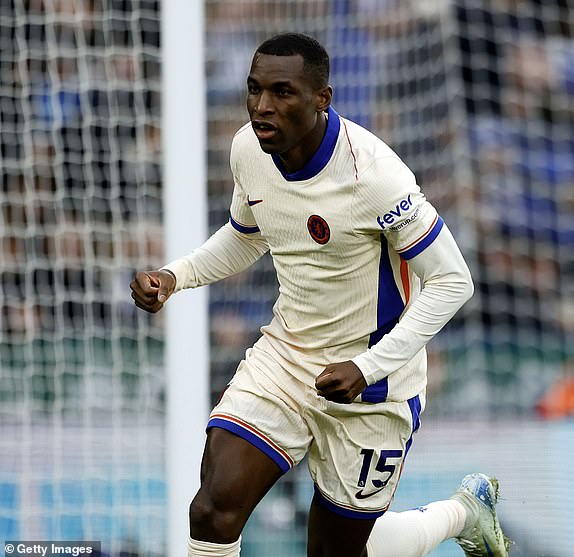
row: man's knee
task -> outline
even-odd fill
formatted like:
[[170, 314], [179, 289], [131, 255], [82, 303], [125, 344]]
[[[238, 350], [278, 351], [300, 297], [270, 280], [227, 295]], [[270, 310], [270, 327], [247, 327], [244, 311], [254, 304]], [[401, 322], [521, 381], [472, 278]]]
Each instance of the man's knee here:
[[192, 502], [189, 509], [190, 529], [191, 538], [216, 543], [232, 543], [238, 539], [243, 528], [246, 519], [243, 515], [240, 508], [235, 508], [227, 504], [225, 500], [215, 498], [207, 493], [200, 490]]

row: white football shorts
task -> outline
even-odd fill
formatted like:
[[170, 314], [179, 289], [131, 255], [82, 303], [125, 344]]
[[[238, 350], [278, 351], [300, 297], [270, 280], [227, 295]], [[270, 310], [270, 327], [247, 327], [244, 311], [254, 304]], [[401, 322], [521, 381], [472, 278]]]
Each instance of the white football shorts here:
[[297, 464], [308, 454], [308, 466], [315, 485], [315, 493], [321, 503], [337, 514], [353, 518], [372, 519], [382, 515], [388, 509], [398, 484], [404, 461], [419, 425], [425, 401], [423, 392], [405, 402], [388, 402], [376, 403], [356, 402], [345, 404], [330, 402], [319, 396], [314, 388], [302, 383], [280, 365], [269, 344], [259, 343], [249, 350], [210, 416], [207, 428], [218, 427], [229, 431], [247, 440], [266, 454], [285, 472]]

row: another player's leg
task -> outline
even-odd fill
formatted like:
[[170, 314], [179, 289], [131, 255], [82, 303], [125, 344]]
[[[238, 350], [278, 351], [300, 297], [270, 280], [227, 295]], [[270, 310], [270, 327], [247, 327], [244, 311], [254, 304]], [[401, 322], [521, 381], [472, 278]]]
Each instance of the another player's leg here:
[[242, 438], [223, 429], [214, 427], [209, 430], [201, 468], [201, 486], [190, 507], [190, 539], [188, 551], [189, 557], [237, 557], [239, 553], [241, 532], [252, 511], [267, 492], [283, 473], [277, 464], [261, 450]]
[[331, 511], [324, 506], [314, 497], [310, 509], [308, 529], [308, 544], [307, 553], [308, 557], [364, 557], [367, 540], [376, 519], [366, 519], [348, 518]]
[[498, 483], [482, 474], [471, 474], [463, 479], [461, 486], [450, 500], [434, 502], [419, 508], [399, 513], [388, 512], [377, 520], [368, 542], [368, 557], [394, 557], [398, 555], [405, 557], [423, 557], [444, 541], [454, 537], [468, 557], [507, 557], [509, 543], [502, 533], [495, 510], [498, 493]]

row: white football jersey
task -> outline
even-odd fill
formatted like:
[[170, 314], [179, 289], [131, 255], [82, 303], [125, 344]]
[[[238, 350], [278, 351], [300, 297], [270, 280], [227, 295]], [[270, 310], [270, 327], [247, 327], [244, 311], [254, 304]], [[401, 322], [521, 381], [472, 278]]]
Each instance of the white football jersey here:
[[[420, 290], [420, 282], [407, 263], [432, 243], [443, 227], [443, 220], [421, 192], [411, 171], [385, 143], [365, 129], [341, 117], [330, 107], [326, 133], [319, 150], [303, 169], [291, 174], [284, 172], [278, 157], [263, 153], [250, 123], [241, 128], [232, 142], [231, 165], [235, 185], [231, 207], [231, 225], [242, 233], [260, 235], [267, 242], [277, 272], [279, 293], [271, 323], [262, 328], [262, 347], [269, 346], [281, 357], [283, 365], [305, 383], [313, 385], [316, 377], [327, 364], [351, 359], [375, 344], [394, 327]], [[406, 400], [422, 391], [426, 384], [426, 357], [424, 347], [404, 366], [366, 389], [361, 396], [365, 402]]]

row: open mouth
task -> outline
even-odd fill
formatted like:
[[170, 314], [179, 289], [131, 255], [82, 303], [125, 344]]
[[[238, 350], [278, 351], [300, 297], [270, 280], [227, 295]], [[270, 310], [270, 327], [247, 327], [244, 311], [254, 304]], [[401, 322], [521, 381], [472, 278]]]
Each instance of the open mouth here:
[[252, 126], [257, 136], [260, 140], [265, 140], [269, 139], [275, 135], [278, 131], [276, 127], [272, 124], [266, 122], [260, 121], [253, 121]]

